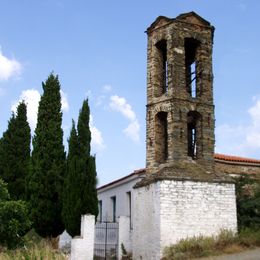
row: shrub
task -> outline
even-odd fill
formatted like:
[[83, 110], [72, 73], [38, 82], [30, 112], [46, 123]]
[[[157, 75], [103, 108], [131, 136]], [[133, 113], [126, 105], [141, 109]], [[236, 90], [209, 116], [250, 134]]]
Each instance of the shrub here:
[[25, 234], [30, 228], [31, 222], [29, 219], [29, 211], [26, 202], [21, 200], [17, 201], [12, 201], [8, 200], [9, 198], [9, 194], [6, 188], [6, 184], [0, 179], [0, 245], [5, 246], [9, 248], [14, 248], [22, 242], [22, 238]]
[[242, 246], [247, 247], [260, 246], [260, 229], [254, 229], [244, 228], [246, 229], [242, 229], [239, 234], [239, 242]]
[[239, 230], [246, 228], [260, 229], [260, 184], [259, 180], [253, 178], [243, 174], [240, 178], [236, 179], [236, 192], [237, 208], [238, 224]]
[[212, 237], [204, 237], [200, 236], [198, 237], [194, 237], [180, 240], [178, 244], [167, 247], [166, 248], [164, 252], [165, 259], [177, 259], [175, 260], [182, 259], [186, 259], [190, 257], [200, 257], [209, 255], [213, 247], [214, 243], [214, 238]]

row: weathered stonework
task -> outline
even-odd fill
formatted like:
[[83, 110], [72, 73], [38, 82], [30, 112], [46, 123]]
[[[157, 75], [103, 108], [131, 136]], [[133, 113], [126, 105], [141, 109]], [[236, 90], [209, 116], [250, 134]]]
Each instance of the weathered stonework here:
[[[214, 146], [215, 142], [214, 131], [214, 123], [215, 121], [214, 112], [212, 82], [213, 77], [212, 68], [212, 50], [214, 27], [193, 12], [192, 13], [181, 15], [174, 19], [170, 19], [165, 17], [158, 17], [154, 23], [147, 29], [148, 39], [148, 55], [147, 78], [147, 121], [146, 168], [148, 173], [158, 172], [158, 169], [173, 164], [186, 162], [188, 165], [192, 159], [188, 154], [188, 112], [195, 112], [202, 117], [197, 123], [197, 154], [195, 162], [201, 166], [209, 173], [214, 173]], [[187, 39], [194, 39], [198, 44], [194, 53], [194, 58], [196, 65], [196, 89], [197, 94], [194, 98], [187, 90], [188, 81], [187, 80], [187, 51], [195, 46], [187, 46]], [[167, 116], [167, 129], [166, 140], [161, 138], [160, 131], [157, 126], [156, 115], [164, 111]], [[167, 150], [167, 154], [164, 161], [157, 160], [157, 149], [160, 154], [162, 150]], [[162, 79], [165, 72], [167, 78]], [[166, 143], [167, 147], [162, 149], [162, 147]], [[158, 140], [155, 139], [158, 133]]]
[[230, 162], [226, 162], [218, 160], [215, 160], [215, 168], [216, 172], [220, 172], [233, 177], [237, 177], [241, 175], [241, 174], [245, 174], [250, 176], [253, 177], [260, 178], [260, 163], [256, 164], [257, 163], [248, 163]]
[[223, 228], [236, 232], [237, 227], [235, 189], [235, 185], [228, 175], [215, 171], [214, 154], [215, 137], [214, 132], [215, 123], [213, 97], [212, 51], [214, 27], [208, 22], [193, 12], [172, 19], [160, 17], [147, 29], [148, 44], [147, 87], [146, 176], [135, 185], [134, 195], [133, 246], [133, 259], [161, 259], [164, 247], [177, 242], [183, 238], [202, 235], [208, 236], [217, 235]]

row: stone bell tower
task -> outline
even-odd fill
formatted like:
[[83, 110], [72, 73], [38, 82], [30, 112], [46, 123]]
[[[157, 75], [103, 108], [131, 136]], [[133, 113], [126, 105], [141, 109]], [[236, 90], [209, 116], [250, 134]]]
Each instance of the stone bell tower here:
[[155, 173], [164, 168], [168, 169], [173, 167], [176, 169], [182, 167], [189, 169], [192, 164], [192, 168], [198, 168], [211, 175], [214, 171], [214, 113], [213, 94], [212, 51], [214, 27], [208, 22], [193, 12], [171, 19], [160, 16], [155, 21], [147, 30], [148, 40], [147, 88], [147, 121], [146, 168], [149, 173]]
[[193, 12], [180, 15], [173, 19], [161, 16], [156, 19], [147, 30], [148, 40], [147, 83], [147, 102], [146, 163], [146, 177], [134, 186], [133, 251], [133, 259], [161, 259], [165, 246], [176, 243], [181, 239], [201, 235], [208, 236], [216, 235], [223, 229], [236, 231], [237, 227], [235, 187], [234, 183], [220, 172], [215, 172], [214, 163], [214, 146], [215, 142], [214, 129], [213, 77], [212, 68], [212, 53], [214, 28], [209, 22]]

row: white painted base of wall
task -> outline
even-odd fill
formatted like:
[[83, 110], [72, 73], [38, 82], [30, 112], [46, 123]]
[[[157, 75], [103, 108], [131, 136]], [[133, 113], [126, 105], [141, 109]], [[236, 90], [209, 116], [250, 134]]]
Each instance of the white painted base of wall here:
[[95, 216], [91, 215], [85, 215], [81, 217], [81, 236], [79, 237], [74, 237], [71, 241], [71, 253], [70, 260], [93, 260], [94, 254], [94, 245], [95, 225]]
[[134, 229], [133, 238], [133, 259], [145, 259], [149, 260], [161, 258], [165, 247], [176, 243], [181, 239], [201, 235], [206, 236], [217, 235], [222, 229], [237, 231], [235, 184], [189, 181], [167, 180], [161, 180], [146, 186], [135, 189], [134, 196], [134, 213], [133, 225]]
[[132, 251], [132, 233], [133, 233], [130, 227], [130, 217], [126, 216], [120, 216], [119, 219], [119, 227], [118, 246], [118, 259], [122, 259], [123, 255], [122, 248], [122, 243], [127, 253], [133, 252]]

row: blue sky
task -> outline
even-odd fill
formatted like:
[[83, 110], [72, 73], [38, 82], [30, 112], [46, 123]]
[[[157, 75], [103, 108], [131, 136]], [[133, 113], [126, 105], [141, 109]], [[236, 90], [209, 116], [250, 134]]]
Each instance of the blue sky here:
[[136, 0], [128, 1], [112, 0], [108, 1], [70, 0], [0, 0], [1, 8], [0, 29], [0, 137], [6, 129], [8, 120], [18, 101], [23, 98], [28, 104], [28, 116], [32, 130], [35, 126], [37, 117], [37, 104], [42, 91], [41, 82], [46, 80], [51, 71], [59, 75], [62, 88], [64, 142], [66, 146], [72, 118], [77, 120], [79, 110], [84, 99], [88, 97], [91, 109], [92, 153], [96, 153], [98, 177], [100, 185], [121, 177], [137, 169], [145, 167], [145, 115], [146, 93], [146, 50], [147, 38], [144, 30], [160, 15], [174, 18], [181, 13], [195, 11], [215, 26], [214, 51], [213, 61], [216, 128], [216, 152], [251, 157], [260, 158], [260, 24], [259, 20], [260, 0], [254, 0], [206, 0]]

